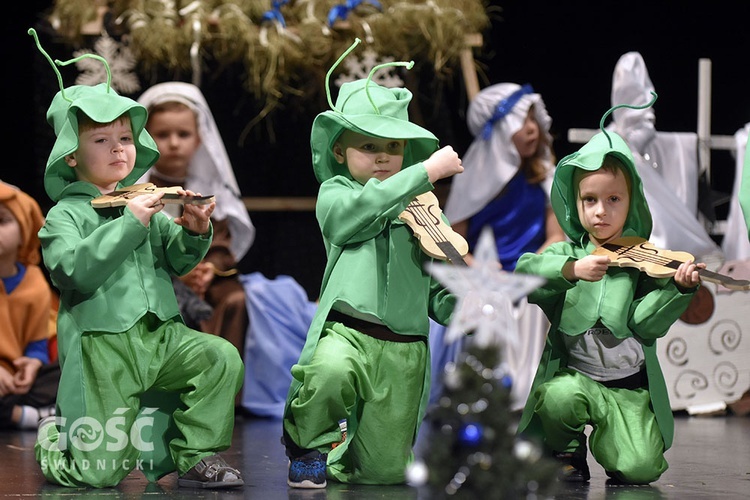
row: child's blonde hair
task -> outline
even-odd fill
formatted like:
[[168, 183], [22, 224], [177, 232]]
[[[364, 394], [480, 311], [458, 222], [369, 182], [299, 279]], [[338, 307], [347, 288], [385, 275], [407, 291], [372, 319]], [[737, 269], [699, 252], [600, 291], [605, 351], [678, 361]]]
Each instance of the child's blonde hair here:
[[[548, 164], [556, 164], [556, 158], [549, 138], [547, 134], [543, 132], [540, 124], [539, 129], [540, 129], [538, 146], [533, 156], [522, 159], [520, 168], [527, 180], [531, 184], [538, 184], [544, 181], [548, 175]], [[547, 150], [549, 153], [549, 157], [544, 156]]]
[[187, 109], [193, 111], [192, 108], [183, 102], [178, 101], [167, 101], [158, 103], [153, 105], [148, 108], [149, 116], [150, 117], [155, 114], [160, 112], [173, 111], [181, 111]]
[[606, 154], [599, 169], [595, 170], [588, 170], [576, 167], [573, 179], [576, 192], [578, 191], [581, 179], [586, 175], [598, 171], [605, 171], [611, 173], [612, 175], [616, 175], [618, 171], [622, 174], [626, 182], [629, 197], [632, 197], [632, 180], [629, 171], [623, 162], [616, 155]]
[[81, 132], [84, 132], [96, 128], [112, 124], [127, 123], [131, 123], [130, 117], [128, 113], [124, 113], [110, 123], [100, 123], [95, 121], [83, 112], [80, 109], [77, 114], [78, 130], [79, 136]]

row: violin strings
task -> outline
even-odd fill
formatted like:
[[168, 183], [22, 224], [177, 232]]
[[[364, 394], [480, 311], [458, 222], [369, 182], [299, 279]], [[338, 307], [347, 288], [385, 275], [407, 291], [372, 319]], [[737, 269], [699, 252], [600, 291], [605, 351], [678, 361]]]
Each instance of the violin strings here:
[[674, 259], [659, 256], [651, 252], [641, 251], [630, 248], [626, 248], [615, 251], [615, 253], [622, 257], [631, 258], [636, 261], [643, 261], [669, 267], [670, 263], [674, 262]]
[[431, 214], [420, 204], [413, 201], [406, 208], [412, 207], [410, 211], [414, 216], [420, 226], [424, 227], [426, 231], [429, 235], [436, 243], [449, 241], [437, 228], [437, 224], [430, 223], [429, 218]]
[[652, 252], [640, 251], [636, 249], [629, 249], [621, 249], [616, 252], [619, 256], [633, 258], [637, 258], [641, 260], [658, 263], [661, 262], [670, 262], [672, 259], [661, 257], [656, 254]]

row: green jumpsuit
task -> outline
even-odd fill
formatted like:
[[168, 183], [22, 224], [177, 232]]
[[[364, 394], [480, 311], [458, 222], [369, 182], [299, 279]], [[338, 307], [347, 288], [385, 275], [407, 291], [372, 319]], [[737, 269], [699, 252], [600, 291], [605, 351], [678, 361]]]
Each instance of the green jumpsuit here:
[[[342, 87], [338, 102], [347, 102], [344, 112], [328, 111], [316, 117], [311, 138], [315, 174], [321, 183], [315, 211], [328, 255], [319, 305], [297, 364], [292, 367], [293, 378], [284, 412], [284, 431], [299, 447], [327, 453], [327, 473], [330, 478], [349, 483], [384, 484], [404, 483], [406, 466], [413, 458], [412, 448], [429, 398], [430, 366], [427, 337], [430, 317], [444, 325], [449, 321], [456, 299], [425, 271], [424, 264], [429, 258], [420, 248], [410, 229], [398, 217], [415, 196], [434, 189], [421, 162], [437, 148], [437, 140], [425, 129], [388, 115], [394, 109], [382, 105], [383, 115], [373, 116], [370, 101], [365, 98], [361, 81]], [[389, 139], [408, 138], [402, 170], [385, 180], [371, 179], [363, 186], [353, 179], [345, 166], [332, 159], [331, 146], [345, 127], [364, 134], [379, 124]], [[354, 311], [374, 317], [398, 335], [422, 337], [424, 341], [402, 343], [376, 339], [327, 319], [333, 305], [340, 311]], [[371, 83], [371, 95], [377, 106], [386, 101], [405, 109], [411, 96], [405, 89], [387, 89]], [[348, 422], [345, 441], [339, 426], [342, 420]]]
[[158, 212], [145, 227], [127, 207], [93, 209], [90, 201], [101, 194], [93, 184], [76, 180], [71, 168], [64, 163], [64, 157], [77, 149], [77, 109], [99, 122], [107, 124], [126, 112], [130, 116], [138, 155], [134, 169], [120, 184], [128, 185], [141, 176], [158, 157], [155, 145], [145, 130], [146, 108], [102, 86], [72, 86], [57, 94], [47, 115], [58, 137], [45, 171], [45, 189], [56, 204], [49, 211], [40, 235], [44, 263], [60, 295], [58, 326], [61, 373], [56, 420], [41, 427], [35, 449], [36, 457], [48, 481], [67, 486], [113, 487], [134, 469], [141, 470], [150, 481], [176, 470], [182, 475], [203, 458], [230, 447], [234, 420], [234, 397], [242, 383], [244, 367], [236, 349], [224, 339], [187, 328], [180, 318], [170, 276], [185, 274], [203, 258], [211, 242], [212, 232], [196, 236]]
[[[515, 272], [539, 275], [547, 279], [547, 283], [529, 295], [529, 301], [540, 306], [551, 322], [545, 349], [519, 427], [519, 433], [542, 438], [549, 451], [586, 455], [586, 436], [582, 433], [586, 425], [593, 426], [589, 442], [592, 454], [609, 475], [629, 483], [648, 483], [656, 480], [668, 468], [663, 453], [672, 444], [674, 424], [664, 379], [656, 353], [656, 340], [664, 336], [687, 307], [693, 294], [680, 292], [672, 278], [655, 279], [633, 268], [610, 267], [602, 280], [569, 282], [561, 274], [566, 262], [589, 255], [595, 249], [578, 218], [576, 207], [577, 188], [573, 184], [575, 167], [587, 170], [597, 170], [606, 154], [616, 155], [628, 169], [632, 181], [630, 207], [622, 236], [637, 236], [648, 239], [651, 229], [651, 218], [638, 174], [629, 149], [619, 136], [610, 132], [612, 143], [600, 132], [577, 152], [561, 160], [556, 170], [551, 199], [555, 213], [570, 241], [553, 244], [540, 254], [523, 254]], [[636, 338], [642, 347], [648, 384], [640, 389], [609, 388], [581, 373], [569, 368], [565, 337], [581, 335], [597, 325], [606, 327], [617, 339]]]

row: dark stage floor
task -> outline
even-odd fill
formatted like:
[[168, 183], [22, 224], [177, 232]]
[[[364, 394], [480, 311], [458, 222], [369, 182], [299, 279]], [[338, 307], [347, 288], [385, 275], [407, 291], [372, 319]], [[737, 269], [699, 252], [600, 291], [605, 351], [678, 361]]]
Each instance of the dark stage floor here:
[[[212, 499], [229, 498], [323, 500], [356, 499], [425, 500], [431, 497], [427, 492], [408, 486], [353, 486], [330, 482], [326, 490], [290, 490], [286, 484], [287, 461], [279, 441], [280, 424], [277, 420], [238, 418], [232, 447], [223, 454], [229, 463], [240, 468], [246, 483], [244, 489], [223, 492], [177, 488], [176, 476], [172, 474], [150, 485], [139, 472], [132, 473], [117, 488], [100, 490], [63, 488], [46, 483], [33, 456], [34, 432], [0, 432], [0, 453], [2, 457], [0, 472], [0, 497], [109, 499], [116, 498], [203, 498]], [[679, 414], [676, 418], [676, 433], [674, 447], [666, 454], [671, 467], [659, 481], [647, 487], [614, 487], [605, 485], [606, 476], [601, 468], [590, 458], [592, 479], [588, 486], [564, 486], [554, 499], [608, 499], [631, 500], [660, 499], [750, 499], [750, 417], [727, 416], [695, 417]]]

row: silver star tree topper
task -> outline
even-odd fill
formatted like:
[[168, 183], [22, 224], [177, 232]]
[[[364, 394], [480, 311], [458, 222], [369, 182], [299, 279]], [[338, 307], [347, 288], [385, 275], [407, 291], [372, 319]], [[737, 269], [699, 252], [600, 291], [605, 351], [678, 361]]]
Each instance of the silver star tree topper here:
[[516, 274], [500, 269], [496, 246], [491, 228], [487, 227], [482, 230], [475, 249], [473, 263], [466, 267], [444, 263], [430, 262], [426, 263], [426, 270], [458, 298], [452, 321], [446, 330], [445, 343], [449, 344], [461, 338], [461, 336], [473, 331], [473, 338], [479, 347], [486, 347], [500, 343], [515, 346], [518, 342], [518, 335], [513, 313], [513, 304], [543, 284], [545, 279], [536, 275]]

